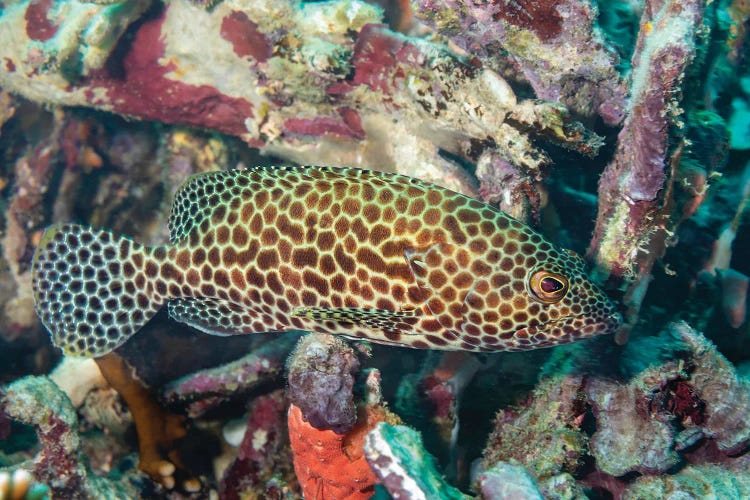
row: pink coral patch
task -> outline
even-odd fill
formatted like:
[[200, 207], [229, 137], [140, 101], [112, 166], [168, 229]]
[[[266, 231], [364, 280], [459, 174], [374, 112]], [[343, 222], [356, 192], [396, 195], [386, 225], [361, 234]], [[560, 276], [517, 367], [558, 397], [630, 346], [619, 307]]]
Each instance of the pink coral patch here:
[[269, 40], [258, 29], [258, 25], [249, 19], [245, 13], [236, 11], [223, 18], [221, 28], [221, 36], [232, 44], [235, 54], [240, 57], [251, 56], [258, 62], [265, 62], [272, 54], [272, 46]]
[[161, 15], [144, 23], [135, 36], [129, 51], [123, 60], [121, 78], [115, 78], [109, 73], [101, 73], [91, 76], [91, 88], [106, 88], [106, 99], [103, 103], [93, 90], [89, 91], [89, 97], [93, 103], [105, 104], [110, 103], [114, 112], [167, 123], [177, 123], [213, 129], [232, 135], [246, 134], [245, 119], [253, 116], [252, 104], [244, 99], [227, 96], [214, 87], [207, 85], [192, 85], [168, 78], [166, 74], [176, 68], [176, 63], [169, 61], [161, 61], [164, 55], [164, 46], [161, 30], [166, 10]]
[[364, 138], [364, 131], [361, 127], [361, 122], [358, 115], [352, 110], [353, 114], [345, 111], [342, 115], [343, 119], [327, 116], [316, 117], [311, 119], [295, 118], [288, 119], [284, 123], [284, 129], [286, 133], [297, 134], [311, 136], [321, 136], [328, 134], [351, 138], [360, 139]]
[[493, 16], [494, 21], [501, 18], [510, 24], [529, 30], [536, 34], [540, 40], [547, 41], [556, 37], [561, 33], [563, 19], [558, 10], [560, 2], [545, 0], [541, 1], [535, 0], [497, 0], [490, 3], [499, 7]]
[[52, 38], [57, 33], [57, 26], [52, 23], [48, 18], [47, 14], [52, 5], [53, 0], [33, 0], [27, 8], [25, 13], [26, 27], [26, 32], [30, 39], [38, 41], [46, 41]]
[[403, 63], [409, 66], [418, 66], [424, 57], [415, 46], [407, 41], [405, 37], [390, 31], [384, 25], [370, 24], [363, 27], [359, 34], [354, 50], [353, 62], [355, 69], [353, 81], [355, 85], [364, 84], [373, 89], [388, 93], [394, 84], [394, 80], [403, 78], [404, 74], [399, 65]]

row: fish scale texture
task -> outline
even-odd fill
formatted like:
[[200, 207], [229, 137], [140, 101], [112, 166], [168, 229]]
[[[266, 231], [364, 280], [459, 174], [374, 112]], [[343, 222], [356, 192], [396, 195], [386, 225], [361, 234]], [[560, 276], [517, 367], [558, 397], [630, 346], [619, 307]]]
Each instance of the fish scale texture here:
[[[348, 168], [308, 167], [268, 167], [205, 173], [193, 177], [177, 192], [169, 222], [171, 246], [149, 249], [105, 232], [72, 225], [54, 227], [45, 234], [34, 259], [33, 274], [37, 310], [58, 344], [72, 354], [100, 356], [123, 342], [167, 301], [171, 317], [204, 331], [219, 335], [301, 329], [418, 348], [482, 351], [519, 350], [554, 345], [613, 331], [621, 321], [611, 301], [587, 279], [581, 258], [552, 245], [536, 232], [493, 207], [463, 195], [401, 175]], [[85, 293], [48, 292], [80, 284]]]

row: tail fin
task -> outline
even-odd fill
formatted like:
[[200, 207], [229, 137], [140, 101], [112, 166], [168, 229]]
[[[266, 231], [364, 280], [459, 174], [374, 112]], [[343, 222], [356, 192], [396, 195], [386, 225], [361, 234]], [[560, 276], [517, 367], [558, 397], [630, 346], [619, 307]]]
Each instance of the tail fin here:
[[160, 309], [161, 301], [152, 299], [151, 286], [145, 287], [148, 280], [143, 272], [144, 264], [152, 259], [147, 248], [106, 231], [90, 229], [79, 225], [65, 224], [50, 227], [45, 231], [37, 248], [32, 263], [32, 280], [35, 308], [44, 325], [51, 333], [53, 343], [70, 355], [99, 357], [117, 348], [144, 325]]

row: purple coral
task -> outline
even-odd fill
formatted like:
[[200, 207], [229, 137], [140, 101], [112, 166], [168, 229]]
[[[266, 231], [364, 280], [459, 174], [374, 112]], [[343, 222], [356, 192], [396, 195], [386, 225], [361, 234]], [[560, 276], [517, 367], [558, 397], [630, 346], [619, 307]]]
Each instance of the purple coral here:
[[293, 475], [285, 418], [287, 407], [287, 401], [280, 389], [267, 395], [260, 396], [252, 401], [247, 419], [247, 427], [237, 457], [225, 472], [220, 484], [220, 498], [231, 500], [254, 494], [266, 494], [266, 498], [273, 498], [269, 494], [269, 488], [279, 488], [271, 479], [286, 475]]
[[619, 124], [624, 116], [626, 101], [626, 90], [616, 70], [618, 58], [615, 52], [607, 45], [595, 27], [596, 9], [590, 2], [573, 0], [475, 2], [463, 0], [418, 0], [415, 15], [459, 46], [472, 54], [489, 67], [501, 71], [509, 64], [531, 84], [538, 98], [563, 103], [574, 112], [589, 117], [597, 114], [609, 125]]
[[305, 420], [319, 430], [327, 429], [342, 434], [351, 429], [356, 421], [356, 412], [353, 396], [354, 376], [359, 368], [359, 362], [353, 350], [341, 338], [323, 334], [308, 334], [300, 340], [293, 354], [288, 361], [288, 396], [291, 402], [300, 409]]
[[170, 403], [180, 402], [189, 405], [189, 414], [194, 417], [202, 414], [209, 409], [249, 391], [263, 384], [277, 379], [283, 370], [285, 360], [296, 338], [292, 335], [284, 335], [267, 342], [244, 357], [227, 364], [188, 375], [170, 383], [162, 392], [163, 398]]

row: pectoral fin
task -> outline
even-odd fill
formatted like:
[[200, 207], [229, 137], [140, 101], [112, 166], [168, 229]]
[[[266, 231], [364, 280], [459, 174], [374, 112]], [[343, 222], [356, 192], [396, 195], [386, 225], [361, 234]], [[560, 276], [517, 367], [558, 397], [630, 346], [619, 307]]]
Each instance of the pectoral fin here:
[[[485, 288], [487, 273], [478, 272], [473, 264], [476, 258], [465, 248], [449, 243], [441, 242], [422, 249], [406, 249], [406, 257], [415, 280], [427, 297], [426, 307], [436, 317], [442, 326], [456, 333], [461, 332], [468, 316], [473, 309], [481, 309], [481, 301], [477, 300], [477, 290]], [[490, 269], [487, 267], [475, 266], [481, 269]]]
[[374, 330], [390, 331], [409, 334], [409, 327], [417, 321], [422, 312], [417, 309], [408, 309], [396, 311], [372, 308], [338, 308], [316, 307], [305, 307], [296, 309], [292, 312], [293, 316], [319, 321], [331, 321], [346, 324], [354, 324], [370, 328]]

